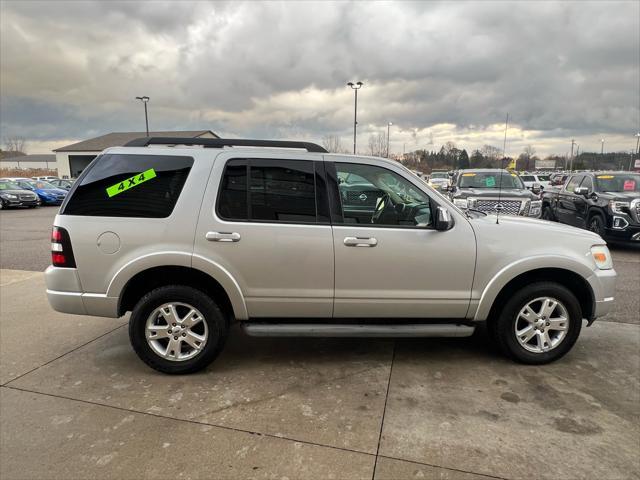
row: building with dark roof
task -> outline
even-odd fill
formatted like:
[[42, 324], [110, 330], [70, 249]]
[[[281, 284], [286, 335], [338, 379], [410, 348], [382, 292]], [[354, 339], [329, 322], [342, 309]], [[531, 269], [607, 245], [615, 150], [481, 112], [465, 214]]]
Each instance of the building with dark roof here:
[[[106, 148], [118, 146], [122, 146], [132, 140], [147, 136], [145, 132], [113, 132], [104, 135], [65, 146], [54, 150], [57, 164], [58, 174], [61, 178], [74, 178], [78, 176], [94, 158]], [[172, 137], [195, 138], [219, 138], [216, 134], [209, 130], [199, 130], [197, 131], [159, 131], [149, 132], [149, 137]]]

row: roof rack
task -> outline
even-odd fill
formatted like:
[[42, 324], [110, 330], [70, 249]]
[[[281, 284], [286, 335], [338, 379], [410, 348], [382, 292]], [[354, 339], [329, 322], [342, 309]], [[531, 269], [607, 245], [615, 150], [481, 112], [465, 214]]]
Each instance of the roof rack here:
[[207, 148], [240, 147], [261, 147], [280, 148], [303, 149], [309, 152], [328, 153], [326, 149], [316, 144], [308, 142], [242, 139], [183, 138], [177, 137], [145, 137], [132, 140], [125, 144], [126, 147], [145, 147], [151, 145], [177, 145], [200, 146]]

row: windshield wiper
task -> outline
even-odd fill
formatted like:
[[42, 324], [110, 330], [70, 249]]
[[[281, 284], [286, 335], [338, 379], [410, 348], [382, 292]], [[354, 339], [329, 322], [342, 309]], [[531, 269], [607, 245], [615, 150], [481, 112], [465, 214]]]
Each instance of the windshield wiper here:
[[[482, 214], [482, 215], [486, 216], [489, 215], [485, 212], [472, 208], [467, 208], [466, 211], [467, 212], [471, 211]], [[468, 214], [467, 216], [469, 216]]]

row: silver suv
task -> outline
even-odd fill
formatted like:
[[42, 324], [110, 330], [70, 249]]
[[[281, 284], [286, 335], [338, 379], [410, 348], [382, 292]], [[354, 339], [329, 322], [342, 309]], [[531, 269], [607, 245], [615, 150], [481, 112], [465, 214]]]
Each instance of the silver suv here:
[[589, 323], [612, 308], [616, 275], [605, 243], [598, 235], [584, 230], [529, 218], [488, 215], [468, 209], [464, 212], [397, 162], [379, 158], [331, 154], [311, 143], [210, 139], [146, 138], [101, 153], [75, 183], [55, 220], [52, 235], [52, 265], [46, 270], [47, 294], [51, 306], [61, 312], [117, 318], [131, 312], [129, 327], [130, 341], [142, 361], [165, 373], [189, 373], [207, 366], [221, 352], [232, 322], [237, 321], [249, 336], [286, 336], [459, 337], [471, 335], [479, 322], [486, 322], [490, 336], [505, 354], [522, 363], [541, 364], [560, 358], [574, 346], [585, 318]]

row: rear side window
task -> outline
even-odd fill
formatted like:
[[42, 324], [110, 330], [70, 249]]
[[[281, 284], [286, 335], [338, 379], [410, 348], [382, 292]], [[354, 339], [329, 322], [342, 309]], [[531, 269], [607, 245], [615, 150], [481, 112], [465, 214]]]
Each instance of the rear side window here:
[[217, 205], [217, 213], [223, 219], [239, 221], [312, 223], [317, 221], [316, 200], [316, 183], [314, 161], [300, 160], [243, 159], [230, 160], [225, 167]]
[[97, 158], [75, 189], [61, 213], [70, 215], [153, 218], [165, 218], [171, 214], [179, 197], [193, 163], [193, 158], [185, 156], [155, 155], [106, 154]]

